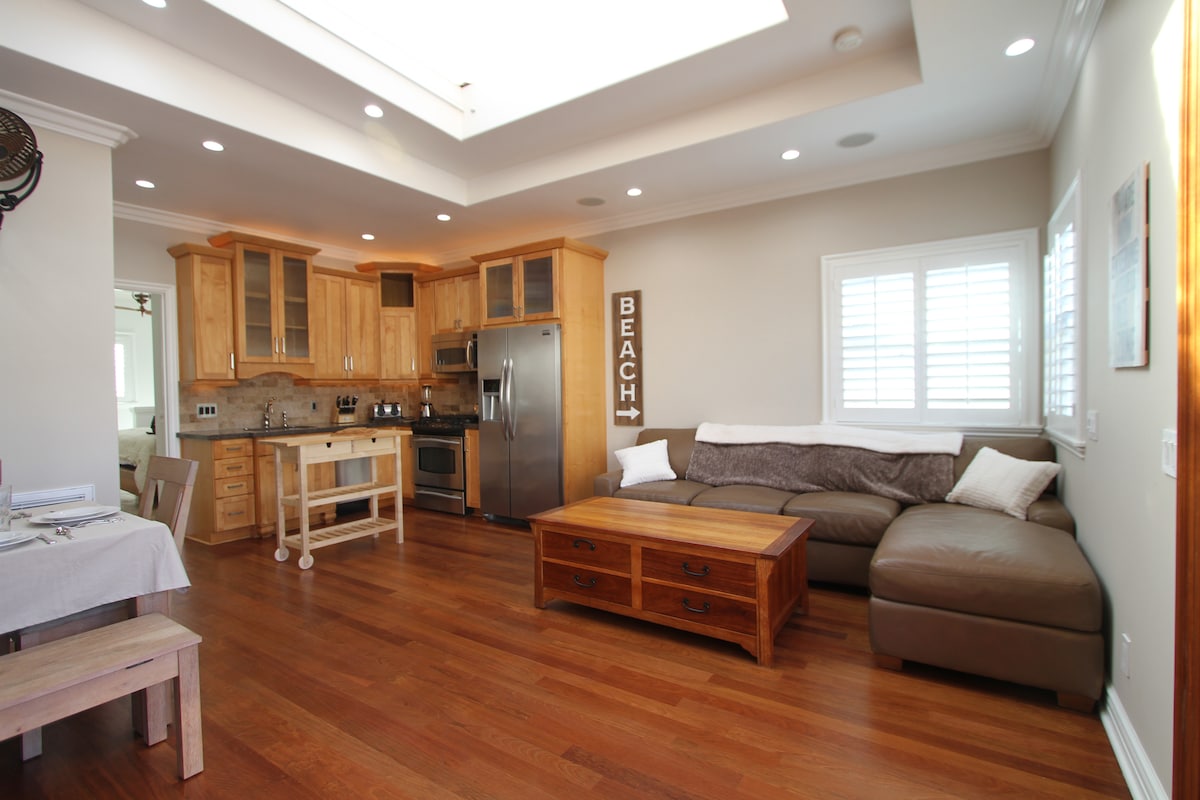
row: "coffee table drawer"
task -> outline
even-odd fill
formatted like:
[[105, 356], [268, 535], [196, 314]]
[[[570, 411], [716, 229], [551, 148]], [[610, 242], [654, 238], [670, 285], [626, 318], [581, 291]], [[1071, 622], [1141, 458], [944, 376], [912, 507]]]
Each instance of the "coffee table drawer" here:
[[542, 567], [544, 588], [573, 594], [583, 598], [601, 600], [625, 606], [631, 605], [632, 599], [631, 578], [593, 571], [580, 566], [550, 563], [544, 563]]
[[756, 592], [756, 570], [754, 564], [736, 562], [689, 554], [651, 548], [642, 548], [642, 578], [659, 580], [681, 585], [686, 585], [708, 590], [733, 594], [753, 599]]
[[630, 545], [601, 538], [554, 531], [545, 531], [542, 535], [542, 557], [546, 558], [596, 566], [628, 573], [631, 568]]
[[757, 620], [756, 605], [752, 602], [745, 602], [684, 588], [651, 583], [645, 583], [642, 587], [642, 606], [644, 611], [658, 613], [685, 620], [696, 624], [750, 634], [756, 632]]

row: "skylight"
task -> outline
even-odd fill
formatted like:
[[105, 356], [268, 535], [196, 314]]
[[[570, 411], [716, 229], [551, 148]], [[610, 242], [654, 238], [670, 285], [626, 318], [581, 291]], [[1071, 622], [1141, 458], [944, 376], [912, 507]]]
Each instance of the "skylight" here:
[[[698, 6], [694, 0], [608, 0], [604, 3], [551, 0], [440, 0], [433, 2], [398, 0], [275, 0], [339, 40], [306, 55], [365, 87], [442, 129], [449, 129], [445, 107], [430, 113], [431, 98], [414, 98], [412, 91], [394, 86], [390, 96], [381, 90], [379, 75], [367, 81], [381, 64], [392, 73], [392, 83], [412, 83], [456, 110], [462, 121], [461, 138], [497, 127], [772, 26], [788, 19], [782, 0], [742, 0]], [[291, 14], [257, 14], [245, 21], [295, 48], [297, 19]], [[208, 0], [232, 13], [238, 3]], [[306, 46], [311, 50], [315, 43], [310, 33]], [[361, 64], [363, 54], [376, 64]]]

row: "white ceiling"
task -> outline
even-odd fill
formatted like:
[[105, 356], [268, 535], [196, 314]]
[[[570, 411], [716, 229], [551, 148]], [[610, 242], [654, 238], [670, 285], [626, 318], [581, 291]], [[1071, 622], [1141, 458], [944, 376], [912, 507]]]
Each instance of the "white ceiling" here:
[[[36, 125], [120, 141], [113, 153], [114, 200], [120, 217], [215, 231], [229, 228], [314, 244], [336, 258], [460, 263], [473, 253], [555, 235], [586, 236], [624, 227], [1041, 148], [1051, 142], [1104, 0], [784, 0], [788, 21], [512, 121], [499, 116], [463, 123], [464, 110], [271, 0], [172, 0], [160, 11], [135, 0], [6, 0], [0, 35], [0, 103]], [[622, 45], [586, 25], [563, 26], [557, 34], [584, 61]], [[865, 42], [852, 52], [836, 52], [834, 35], [851, 25], [861, 29]], [[1021, 36], [1038, 41], [1027, 55], [1008, 59], [1002, 50]], [[873, 143], [857, 148], [838, 147], [837, 140], [862, 131], [876, 134]], [[571, 56], [556, 55], [546, 71], [571, 73]], [[202, 139], [219, 139], [227, 148], [219, 155], [200, 148]], [[275, 20], [272, 37], [241, 21]], [[383, 107], [383, 119], [369, 119], [361, 110], [369, 102]], [[519, 43], [497, 39], [497, 58]], [[153, 191], [135, 187], [138, 177], [156, 182]], [[802, 154], [790, 162], [779, 158], [790, 147]], [[698, 16], [713, 0], [692, 0]], [[631, 185], [644, 189], [641, 198], [625, 196]], [[582, 205], [580, 198], [600, 198], [604, 204]], [[466, 18], [462, 29], [479, 32]]]

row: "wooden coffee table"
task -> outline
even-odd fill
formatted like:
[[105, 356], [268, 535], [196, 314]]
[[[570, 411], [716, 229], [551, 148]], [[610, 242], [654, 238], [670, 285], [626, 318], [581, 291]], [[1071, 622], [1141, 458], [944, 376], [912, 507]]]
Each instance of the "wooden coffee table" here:
[[535, 543], [535, 606], [542, 609], [553, 598], [581, 604], [736, 643], [757, 657], [759, 665], [772, 665], [774, 637], [796, 608], [807, 614], [808, 606], [805, 541], [813, 523], [811, 519], [605, 497], [594, 497], [530, 517]]

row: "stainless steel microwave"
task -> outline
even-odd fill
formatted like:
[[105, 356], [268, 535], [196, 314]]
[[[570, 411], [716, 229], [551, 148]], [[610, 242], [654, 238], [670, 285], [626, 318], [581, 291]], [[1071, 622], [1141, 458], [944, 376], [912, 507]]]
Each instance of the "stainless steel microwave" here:
[[437, 334], [432, 337], [432, 368], [434, 372], [450, 373], [465, 372], [473, 372], [477, 370], [477, 333], [459, 332]]

